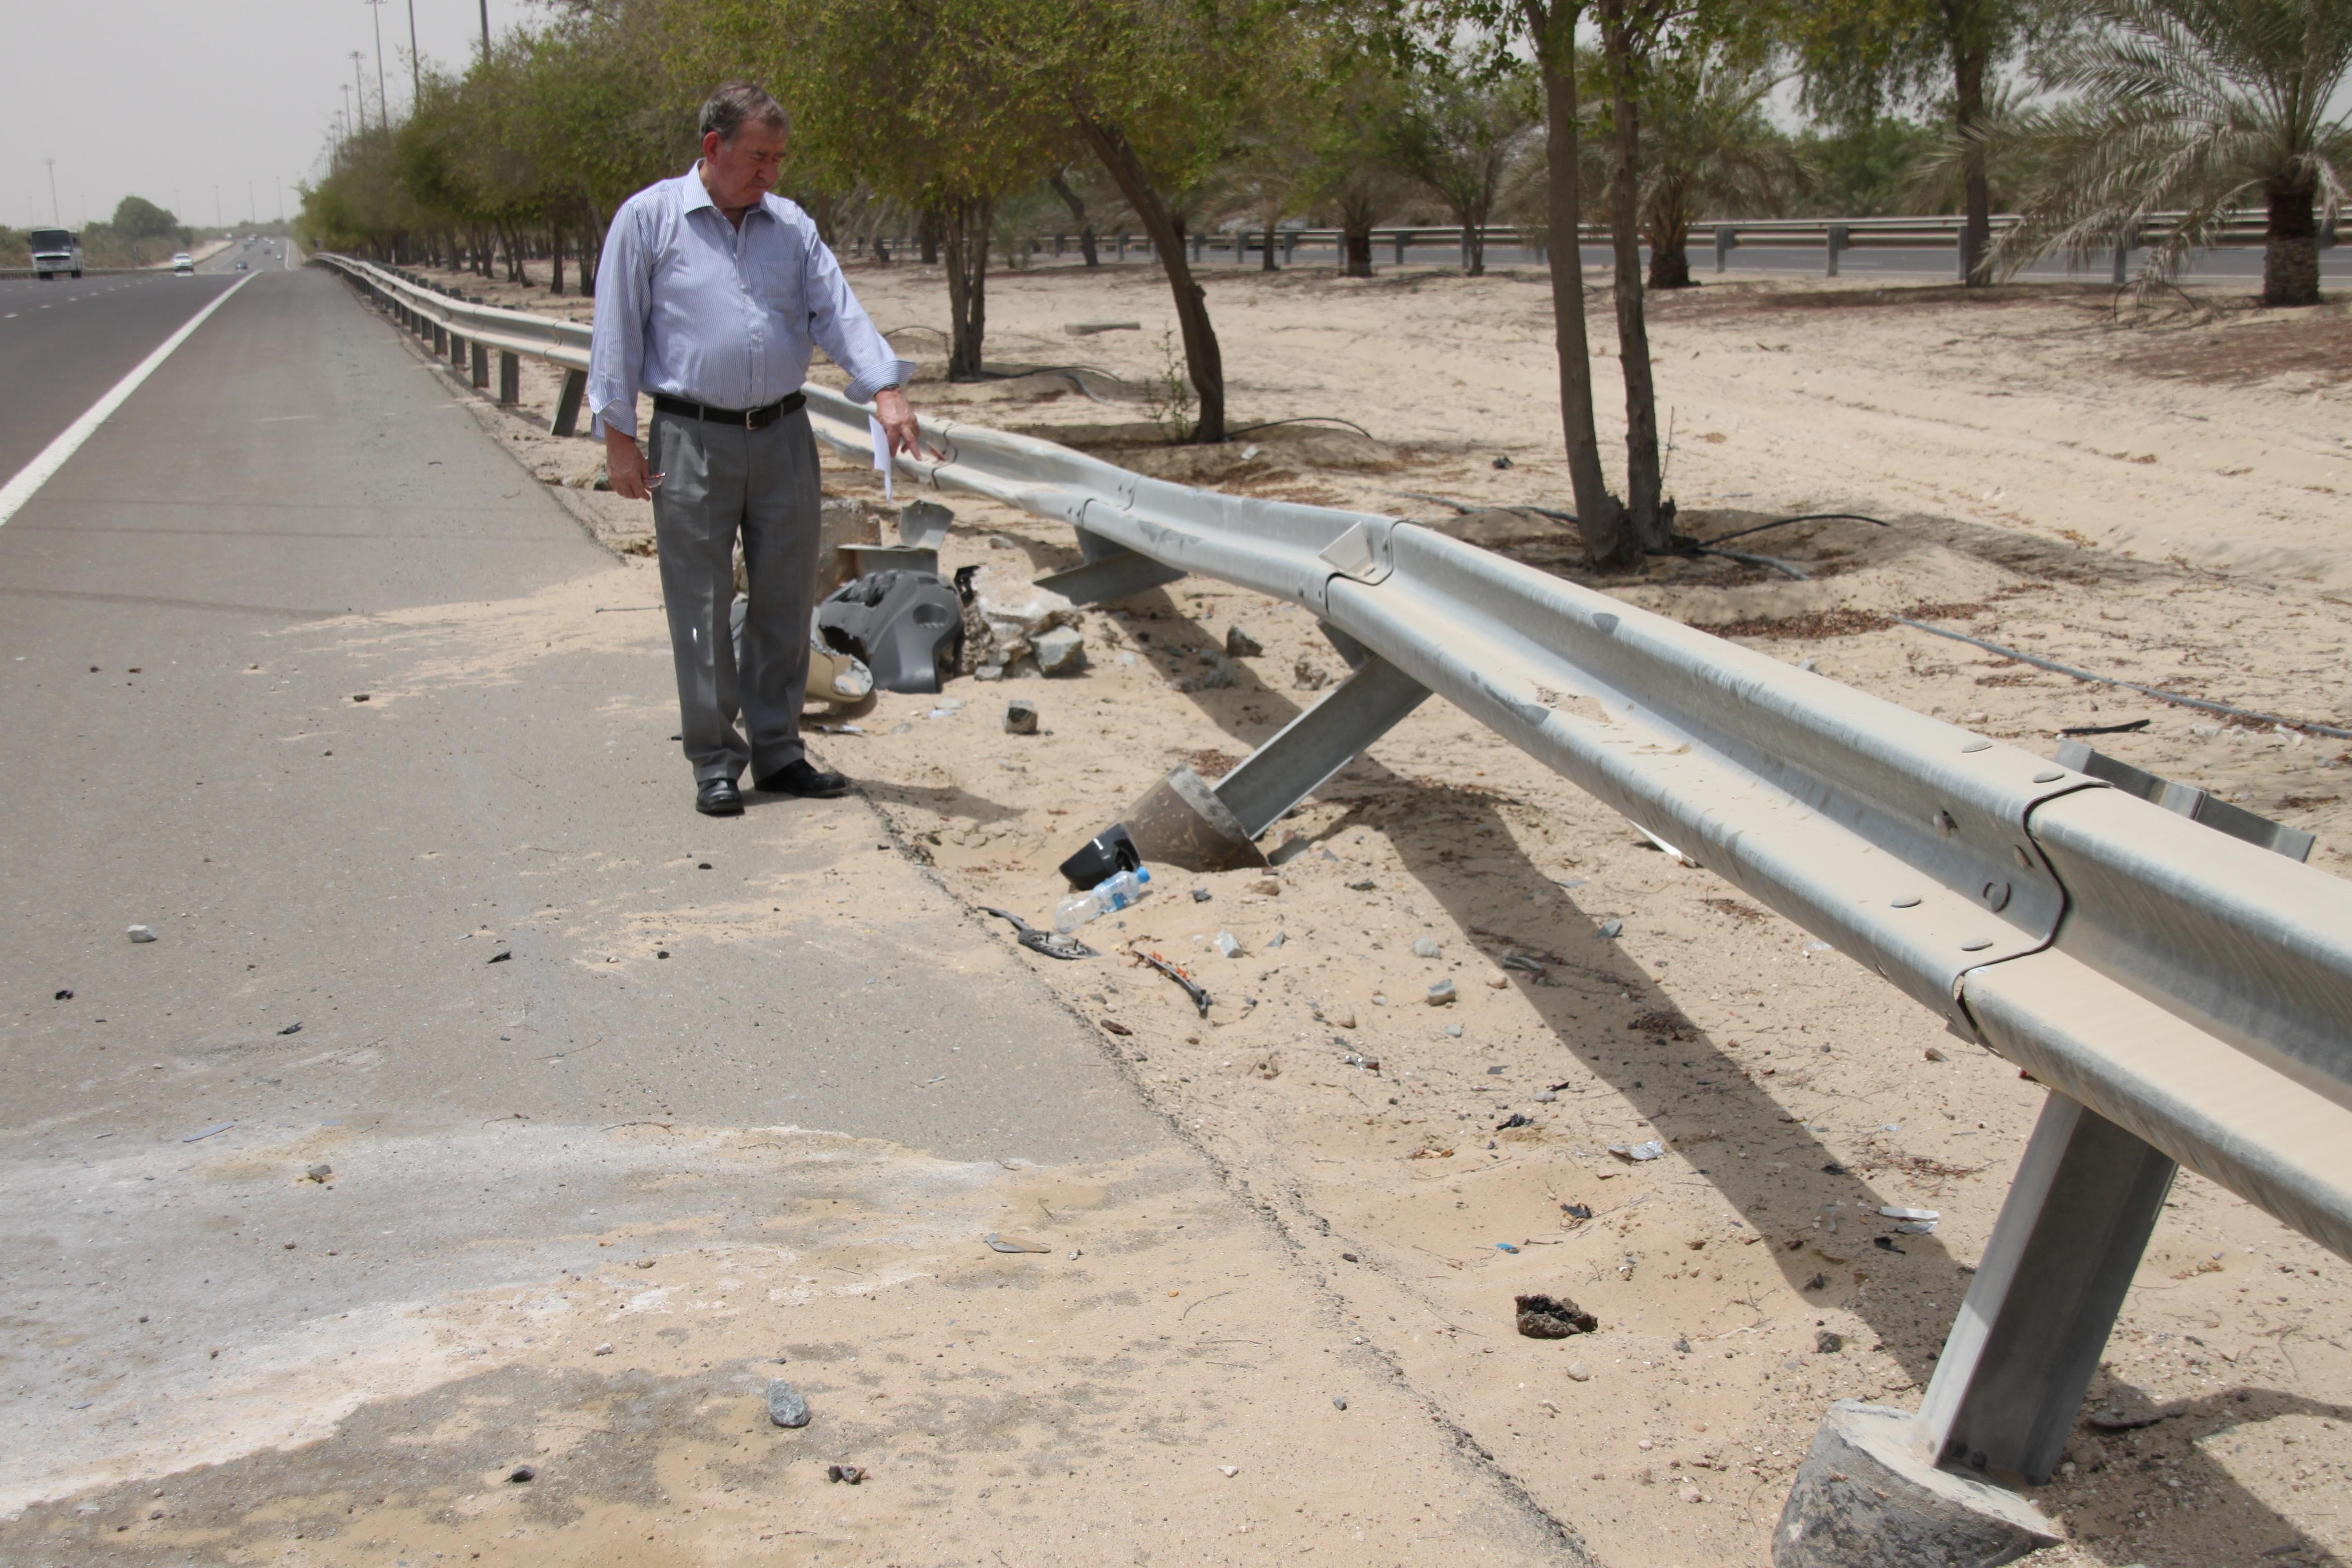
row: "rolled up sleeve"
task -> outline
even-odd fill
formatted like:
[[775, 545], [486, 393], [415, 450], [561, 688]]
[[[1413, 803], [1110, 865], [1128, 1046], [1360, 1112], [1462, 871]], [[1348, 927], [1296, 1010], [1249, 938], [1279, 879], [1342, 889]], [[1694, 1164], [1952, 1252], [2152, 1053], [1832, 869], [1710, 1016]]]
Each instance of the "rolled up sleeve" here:
[[898, 358], [857, 301], [829, 247], [812, 233], [807, 243], [805, 292], [809, 311], [808, 334], [850, 378], [847, 395], [853, 402], [868, 403], [882, 388], [905, 385], [913, 374], [913, 363]]
[[586, 395], [592, 413], [592, 436], [601, 438], [607, 429], [636, 437], [636, 402], [646, 353], [646, 337], [650, 316], [650, 253], [643, 233], [644, 210], [639, 201], [632, 200], [617, 214], [607, 233], [597, 273]]

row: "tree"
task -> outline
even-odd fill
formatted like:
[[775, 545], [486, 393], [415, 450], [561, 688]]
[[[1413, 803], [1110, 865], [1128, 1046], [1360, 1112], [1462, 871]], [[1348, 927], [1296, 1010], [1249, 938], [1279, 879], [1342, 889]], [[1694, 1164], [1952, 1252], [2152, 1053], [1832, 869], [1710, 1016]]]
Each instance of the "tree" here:
[[1643, 97], [1644, 140], [1640, 205], [1642, 237], [1650, 248], [1648, 289], [1669, 289], [1692, 286], [1686, 247], [1692, 225], [1703, 212], [1762, 217], [1778, 210], [1805, 184], [1805, 169], [1787, 136], [1772, 125], [1763, 105], [1780, 80], [1759, 50], [1701, 37], [1672, 51], [1651, 69]]
[[1336, 217], [1341, 233], [1341, 275], [1357, 278], [1372, 277], [1371, 231], [1381, 217], [1397, 204], [1402, 186], [1390, 144], [1391, 125], [1402, 104], [1403, 86], [1387, 61], [1365, 50], [1341, 49], [1322, 74], [1325, 87], [1311, 112], [1307, 183], [1311, 199]]
[[1533, 69], [1525, 60], [1507, 56], [1482, 59], [1473, 51], [1460, 50], [1439, 61], [1424, 60], [1410, 72], [1397, 112], [1386, 121], [1385, 151], [1402, 172], [1424, 185], [1444, 201], [1465, 234], [1468, 275], [1483, 276], [1484, 228], [1489, 221], [1503, 177], [1529, 139], [1539, 118]]
[[1809, 106], [1843, 121], [1877, 118], [1891, 103], [1912, 102], [1945, 106], [1954, 133], [1965, 149], [1960, 161], [1964, 218], [1960, 250], [1970, 260], [1962, 279], [1971, 287], [1989, 282], [1991, 202], [1985, 139], [1997, 74], [2005, 65], [2040, 47], [2065, 27], [2069, 0], [1801, 0], [1796, 22]]
[[134, 245], [141, 240], [152, 239], [180, 240], [184, 233], [176, 216], [155, 204], [135, 195], [125, 195], [119, 204], [109, 225], [124, 242]]
[[2073, 99], [2023, 110], [1982, 139], [1990, 145], [2015, 144], [2044, 163], [2017, 225], [2003, 235], [1991, 258], [2004, 276], [2053, 250], [2078, 260], [2133, 231], [2157, 209], [2186, 209], [2142, 272], [2142, 289], [2176, 271], [2191, 251], [2212, 242], [2235, 208], [2257, 195], [2266, 208], [2263, 304], [2293, 307], [2319, 302], [2317, 207], [2332, 216], [2343, 204], [2352, 164], [2352, 116], [2328, 112], [2352, 69], [2352, 0], [2098, 0], [2086, 10], [2091, 27], [2055, 49], [2040, 72], [2046, 86]]

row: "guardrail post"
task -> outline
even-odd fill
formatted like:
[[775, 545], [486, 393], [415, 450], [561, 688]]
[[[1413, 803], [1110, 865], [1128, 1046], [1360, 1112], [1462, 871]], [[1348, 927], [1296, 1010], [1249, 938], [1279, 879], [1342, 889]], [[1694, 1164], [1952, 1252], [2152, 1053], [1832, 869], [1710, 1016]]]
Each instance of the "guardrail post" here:
[[499, 358], [499, 384], [498, 401], [499, 405], [510, 406], [519, 402], [520, 358], [514, 352], [501, 350]]
[[2129, 258], [2136, 237], [2129, 228], [2118, 230], [2113, 247], [2111, 282], [2118, 288], [2127, 281]]
[[1850, 230], [1847, 226], [1833, 224], [1827, 227], [1827, 256], [1825, 276], [1831, 278], [1839, 277], [1842, 253], [1849, 247]]
[[447, 334], [449, 360], [452, 368], [462, 368], [466, 363], [466, 340], [455, 331], [451, 330]]
[[2317, 247], [2323, 250], [2332, 248], [2336, 245], [2337, 216], [2331, 212], [2321, 223], [2318, 229]]
[[1315, 706], [1303, 712], [1212, 786], [1181, 764], [1136, 801], [1120, 817], [1144, 858], [1198, 871], [1264, 862], [1254, 840], [1427, 699], [1431, 691], [1388, 662], [1370, 654], [1355, 672]]
[[1714, 246], [1717, 273], [1721, 274], [1727, 270], [1728, 256], [1738, 244], [1736, 228], [1729, 225], [1717, 225], [1714, 231]]
[[1128, 235], [1123, 230], [1115, 236], [1115, 260], [1123, 263], [1127, 258]]
[[1108, 603], [1181, 579], [1188, 574], [1080, 526], [1075, 530], [1082, 558], [1082, 564], [1038, 578], [1034, 584], [1058, 594], [1079, 605]]
[[471, 342], [469, 378], [471, 384], [478, 389], [487, 388], [489, 384], [488, 352], [486, 345], [477, 340]]
[[[2050, 1093], [1916, 1415], [1849, 1400], [1832, 1408], [1792, 1487], [1773, 1546], [1774, 1568], [1826, 1568], [1864, 1560], [2000, 1563], [2057, 1537], [2035, 1509], [1991, 1481], [2043, 1484], [2054, 1471], [2178, 1168], [2168, 1157], [2064, 1095]], [[1856, 1481], [1874, 1494], [1863, 1502]]]
[[1200, 262], [1203, 256], [1204, 236], [1196, 229], [1192, 236], [1192, 258], [1196, 263]]
[[551, 426], [551, 434], [560, 437], [571, 437], [576, 433], [578, 420], [584, 396], [586, 372], [575, 369], [566, 369]]
[[1394, 237], [1394, 264], [1400, 268], [1405, 264], [1407, 249], [1413, 237], [1412, 231], [1399, 230]]
[[1975, 269], [1978, 258], [1971, 244], [1971, 235], [1964, 224], [1955, 236], [1956, 276], [1958, 281], [1966, 285]]

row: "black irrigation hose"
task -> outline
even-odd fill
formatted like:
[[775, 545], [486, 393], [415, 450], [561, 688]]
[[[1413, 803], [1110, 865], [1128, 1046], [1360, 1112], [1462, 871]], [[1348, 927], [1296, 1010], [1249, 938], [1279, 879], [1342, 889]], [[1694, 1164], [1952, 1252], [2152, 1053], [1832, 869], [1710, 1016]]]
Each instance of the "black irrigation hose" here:
[[1886, 521], [1862, 514], [1832, 512], [1828, 513], [1806, 514], [1781, 518], [1720, 535], [1702, 542], [1711, 545], [1772, 529], [1800, 522], [1818, 521], [1852, 521], [1868, 523], [1884, 528], [1892, 527]]
[[1306, 416], [1265, 422], [1227, 431], [1227, 440], [1261, 430], [1297, 424], [1314, 423], [1339, 425], [1350, 429], [1370, 440], [1377, 442], [1377, 438], [1362, 426], [1340, 416]]

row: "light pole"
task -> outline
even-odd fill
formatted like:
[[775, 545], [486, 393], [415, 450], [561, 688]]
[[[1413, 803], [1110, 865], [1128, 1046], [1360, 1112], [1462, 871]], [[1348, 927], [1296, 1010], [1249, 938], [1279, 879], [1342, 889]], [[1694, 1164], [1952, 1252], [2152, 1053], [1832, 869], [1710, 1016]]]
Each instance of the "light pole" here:
[[354, 84], [358, 107], [361, 118], [358, 122], [360, 129], [364, 130], [364, 94], [362, 68], [365, 58], [364, 52], [354, 49], [350, 54], [354, 66]]
[[253, 182], [248, 179], [248, 224], [257, 226], [257, 208], [255, 202]]
[[480, 0], [479, 5], [483, 59], [487, 64], [490, 55], [490, 32], [488, 13], [488, 0]]
[[415, 0], [407, 0], [408, 19], [411, 37], [412, 91], [412, 116], [415, 112], [417, 104], [421, 98], [421, 72], [415, 26]]
[[59, 211], [55, 174], [55, 161], [53, 157], [45, 160], [47, 168], [52, 203], [52, 224], [61, 226], [61, 216]]
[[375, 50], [379, 79], [379, 125], [388, 131], [388, 105], [385, 90], [381, 34], [381, 9], [385, 0], [364, 0], [371, 9], [374, 26]]

